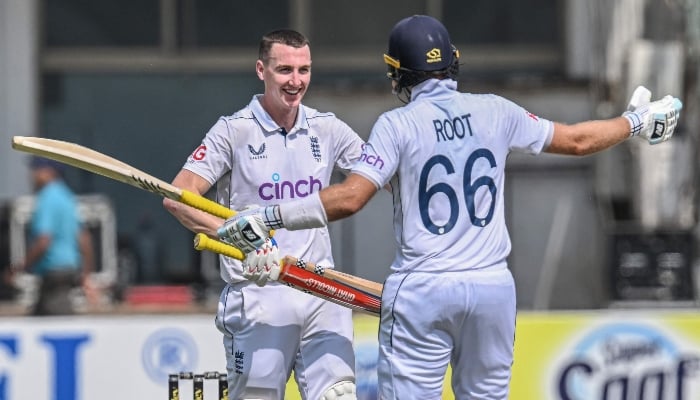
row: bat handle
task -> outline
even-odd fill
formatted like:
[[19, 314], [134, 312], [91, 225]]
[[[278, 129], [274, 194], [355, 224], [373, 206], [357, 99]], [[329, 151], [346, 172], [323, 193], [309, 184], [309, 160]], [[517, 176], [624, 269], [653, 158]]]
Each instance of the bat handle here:
[[197, 250], [208, 250], [222, 255], [240, 260], [244, 260], [245, 256], [241, 250], [233, 246], [223, 242], [212, 239], [203, 233], [197, 233], [194, 238], [194, 248]]
[[195, 208], [224, 219], [228, 219], [236, 214], [236, 212], [222, 205], [187, 190], [182, 190], [182, 192], [179, 201]]
[[[215, 216], [225, 219], [229, 219], [238, 213], [237, 212], [197, 194], [183, 189], [178, 202], [182, 203]], [[269, 234], [271, 238], [274, 234], [275, 230], [270, 230]]]

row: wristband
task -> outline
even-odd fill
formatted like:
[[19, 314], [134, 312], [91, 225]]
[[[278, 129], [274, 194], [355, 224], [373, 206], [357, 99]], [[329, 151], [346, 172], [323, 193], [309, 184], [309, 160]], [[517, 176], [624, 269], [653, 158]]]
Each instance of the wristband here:
[[630, 136], [637, 136], [640, 134], [643, 124], [640, 115], [634, 112], [627, 111], [623, 115], [628, 121], [630, 125]]
[[279, 205], [279, 209], [284, 228], [291, 230], [296, 230], [314, 228], [318, 228], [326, 226], [328, 222], [326, 213], [317, 191], [304, 198], [290, 202], [284, 203]]
[[270, 229], [280, 229], [284, 227], [282, 218], [281, 217], [280, 209], [279, 205], [274, 205], [262, 208], [262, 218], [265, 225]]

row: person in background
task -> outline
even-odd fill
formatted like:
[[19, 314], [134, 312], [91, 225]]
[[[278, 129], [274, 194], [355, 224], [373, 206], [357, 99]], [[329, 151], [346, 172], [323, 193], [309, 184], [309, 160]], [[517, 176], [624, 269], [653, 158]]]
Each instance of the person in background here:
[[[174, 186], [202, 195], [216, 185], [216, 200], [232, 210], [241, 210], [250, 204], [273, 203], [311, 196], [330, 184], [331, 173], [336, 169], [347, 173], [360, 154], [363, 141], [350, 127], [331, 113], [318, 111], [301, 104], [311, 80], [311, 56], [309, 42], [300, 32], [284, 29], [270, 32], [262, 37], [254, 70], [264, 85], [264, 93], [255, 95], [247, 106], [230, 116], [221, 117], [205, 136], [200, 146], [193, 152], [172, 182]], [[249, 280], [251, 270], [237, 259], [221, 257], [221, 276], [226, 283], [220, 298], [215, 324], [224, 336], [230, 399], [282, 399], [292, 370], [303, 400], [355, 400], [355, 361], [353, 345], [353, 324], [351, 310], [278, 283], [263, 288]], [[334, 266], [328, 229], [320, 226], [316, 229], [293, 233], [282, 229], [275, 234], [299, 257]], [[166, 198], [163, 206], [191, 231], [216, 237], [216, 230], [225, 221]]]
[[89, 300], [93, 298], [95, 290], [90, 281], [90, 274], [93, 269], [94, 259], [91, 233], [82, 224], [78, 211], [78, 203], [73, 193], [63, 180], [64, 165], [56, 161], [34, 155], [30, 160], [30, 166], [35, 195], [35, 203], [29, 226], [29, 239], [26, 255], [23, 261], [12, 265], [10, 269], [13, 276], [21, 272], [31, 273], [40, 278], [38, 296], [31, 313], [36, 316], [59, 315], [70, 315], [76, 313], [71, 294], [76, 287], [81, 286]]
[[[259, 282], [278, 276], [278, 248], [268, 239], [270, 229], [294, 230], [321, 227], [357, 212], [387, 183], [393, 188], [395, 238], [398, 251], [383, 289], [379, 338], [378, 382], [380, 399], [440, 399], [448, 363], [452, 365], [452, 389], [456, 399], [507, 399], [513, 359], [516, 318], [516, 295], [514, 282], [506, 261], [512, 247], [506, 226], [504, 197], [506, 160], [512, 150], [531, 154], [548, 153], [582, 156], [598, 152], [631, 138], [642, 138], [655, 145], [672, 137], [683, 104], [671, 95], [652, 102], [650, 92], [641, 87], [634, 93], [627, 111], [621, 117], [570, 124], [555, 122], [537, 116], [503, 97], [491, 94], [461, 93], [457, 88], [459, 55], [442, 23], [430, 16], [416, 15], [400, 20], [391, 31], [385, 58], [394, 92], [407, 104], [383, 114], [376, 121], [359, 162], [344, 181], [299, 200], [247, 210], [228, 220], [218, 231], [221, 238], [240, 248], [259, 248], [247, 255], [246, 263], [258, 271], [250, 276]], [[288, 251], [284, 237], [277, 240]]]

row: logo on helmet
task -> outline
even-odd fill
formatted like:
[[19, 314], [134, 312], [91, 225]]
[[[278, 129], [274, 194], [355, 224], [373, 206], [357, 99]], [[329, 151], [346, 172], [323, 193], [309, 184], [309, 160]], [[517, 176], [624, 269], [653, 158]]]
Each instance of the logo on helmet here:
[[433, 48], [433, 49], [426, 53], [427, 58], [426, 61], [428, 63], [442, 62], [441, 54], [441, 50], [437, 48]]

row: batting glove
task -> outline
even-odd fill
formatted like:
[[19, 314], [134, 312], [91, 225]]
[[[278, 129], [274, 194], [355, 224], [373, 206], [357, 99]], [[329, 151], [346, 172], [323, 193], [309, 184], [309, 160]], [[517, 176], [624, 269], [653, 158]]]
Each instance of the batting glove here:
[[220, 239], [233, 245], [247, 254], [264, 245], [266, 239], [270, 237], [270, 230], [278, 227], [273, 221], [282, 221], [279, 217], [279, 206], [264, 207], [252, 206], [248, 206], [226, 221], [217, 231], [217, 235]]
[[651, 144], [657, 144], [670, 139], [674, 132], [680, 116], [680, 112], [682, 108], [682, 102], [678, 99], [668, 95], [658, 101], [650, 102], [652, 92], [640, 85], [633, 94], [627, 109], [622, 115], [629, 120], [630, 126], [630, 136], [639, 136], [645, 138]]
[[259, 286], [263, 286], [270, 280], [275, 281], [279, 278], [280, 270], [280, 261], [279, 251], [275, 240], [271, 238], [265, 240], [262, 246], [254, 251], [250, 252], [243, 263], [243, 276], [248, 279], [254, 282]]
[[651, 98], [652, 94], [650, 90], [643, 86], [638, 86], [633, 93], [628, 104], [626, 111], [631, 112], [635, 111], [639, 107], [647, 104], [651, 102]]

